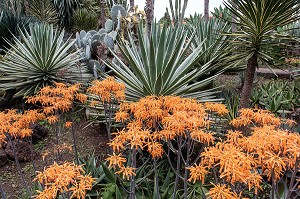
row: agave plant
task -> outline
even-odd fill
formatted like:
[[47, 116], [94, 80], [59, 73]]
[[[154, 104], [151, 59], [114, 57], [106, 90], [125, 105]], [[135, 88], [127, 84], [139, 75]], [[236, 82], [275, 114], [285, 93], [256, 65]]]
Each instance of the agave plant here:
[[56, 24], [58, 21], [58, 16], [56, 10], [53, 5], [51, 1], [52, 0], [39, 1], [41, 0], [29, 0], [29, 14], [34, 16], [41, 21], [45, 22], [49, 24]]
[[[239, 65], [237, 61], [241, 58], [237, 55], [233, 56], [232, 54], [234, 53], [235, 47], [228, 42], [230, 38], [229, 36], [221, 34], [223, 32], [230, 32], [231, 28], [231, 24], [223, 20], [216, 18], [214, 18], [207, 20], [200, 15], [196, 14], [188, 19], [187, 27], [189, 31], [189, 35], [192, 39], [191, 50], [195, 49], [202, 44], [202, 51], [206, 54], [200, 58], [197, 64], [197, 67], [201, 67], [212, 60], [214, 60], [211, 64], [211, 73], [214, 74], [224, 69], [228, 72], [235, 72], [243, 70], [244, 66]], [[193, 38], [192, 35], [196, 35]]]
[[[123, 81], [126, 85], [127, 93], [127, 100], [134, 101], [149, 95], [180, 95], [186, 97], [191, 97], [205, 100], [212, 97], [213, 90], [203, 90], [203, 88], [214, 80], [218, 74], [203, 78], [203, 76], [208, 74], [211, 70], [211, 64], [214, 60], [213, 58], [203, 66], [196, 68], [193, 66], [206, 54], [202, 50], [202, 44], [197, 48], [190, 52], [191, 39], [188, 38], [185, 28], [180, 26], [172, 27], [163, 26], [162, 30], [159, 26], [153, 26], [150, 39], [146, 34], [146, 30], [140, 26], [138, 32], [139, 46], [136, 46], [132, 36], [129, 36], [129, 45], [121, 41], [119, 45], [120, 50], [127, 65], [115, 54], [116, 61], [106, 65], [112, 69], [119, 79]], [[196, 78], [200, 81], [193, 82]]]
[[21, 39], [14, 37], [14, 44], [9, 41], [10, 50], [8, 51], [4, 61], [0, 61], [0, 71], [5, 75], [0, 78], [0, 90], [8, 90], [15, 89], [17, 92], [16, 96], [20, 96], [29, 95], [37, 92], [41, 87], [46, 86], [55, 82], [82, 82], [91, 76], [86, 72], [86, 68], [77, 65], [79, 59], [77, 53], [78, 52], [68, 52], [75, 41], [71, 41], [70, 38], [64, 43], [64, 31], [60, 32], [53, 29], [53, 25], [39, 24], [32, 24], [30, 27], [30, 31], [25, 31], [21, 32]]
[[74, 12], [79, 6], [79, 0], [53, 0], [53, 2], [59, 16], [59, 20], [60, 24], [64, 26], [65, 27], [69, 28], [71, 27], [72, 17], [74, 13]]
[[20, 12], [15, 11], [4, 7], [4, 9], [0, 14], [0, 50], [4, 49], [3, 48], [7, 47], [7, 42], [4, 40], [11, 40], [12, 36], [18, 36], [19, 34], [19, 28], [23, 30], [25, 29], [29, 29], [29, 24], [35, 22], [37, 22], [37, 19], [33, 17], [24, 15]]

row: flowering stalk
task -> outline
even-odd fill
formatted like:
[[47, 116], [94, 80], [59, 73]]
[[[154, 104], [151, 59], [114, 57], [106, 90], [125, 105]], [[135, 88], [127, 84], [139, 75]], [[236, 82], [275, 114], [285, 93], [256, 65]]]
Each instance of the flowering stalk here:
[[32, 194], [30, 190], [29, 186], [23, 174], [22, 169], [19, 162], [18, 155], [16, 151], [15, 147], [12, 141], [12, 137], [8, 134], [7, 133], [8, 140], [9, 138], [9, 143], [11, 147], [13, 150], [14, 157], [18, 170], [20, 176], [23, 184], [24, 185], [27, 192], [30, 196], [31, 198]]
[[3, 199], [6, 199], [6, 195], [2, 186], [1, 181], [0, 184], [0, 192]]
[[[136, 198], [135, 195], [135, 190], [136, 184], [135, 179], [135, 175], [133, 175], [131, 176], [130, 191], [130, 199], [134, 199]], [[132, 168], [136, 168], [136, 159], [137, 151], [138, 150], [134, 149], [132, 151], [132, 162], [131, 164]]]
[[[295, 180], [298, 170], [299, 163], [300, 161], [300, 157], [297, 157], [297, 158], [294, 168], [293, 173], [291, 178], [289, 187], [288, 192], [286, 198], [286, 199], [290, 199], [292, 191], [293, 191], [295, 186], [294, 187]], [[296, 186], [297, 188], [297, 183]]]
[[72, 124], [71, 129], [72, 133], [73, 143], [74, 148], [75, 158], [77, 165], [79, 165], [79, 160], [77, 146], [76, 141], [76, 137], [74, 129], [74, 120], [72, 116]]

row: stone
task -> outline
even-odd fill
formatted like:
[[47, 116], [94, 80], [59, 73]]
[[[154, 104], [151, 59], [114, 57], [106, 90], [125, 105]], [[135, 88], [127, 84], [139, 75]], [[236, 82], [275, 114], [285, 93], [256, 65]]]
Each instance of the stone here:
[[13, 149], [11, 145], [13, 145], [15, 148], [17, 156], [19, 160], [19, 162], [26, 162], [31, 160], [31, 154], [30, 143], [27, 142], [22, 140], [13, 140], [12, 143], [8, 143], [6, 148], [5, 151], [6, 153], [9, 158], [14, 160], [15, 159]]
[[44, 126], [37, 123], [31, 126], [32, 131], [33, 129], [32, 138], [32, 142], [35, 143], [36, 143], [42, 140], [48, 135], [49, 131], [49, 129]]
[[6, 152], [4, 152], [6, 151], [0, 148], [0, 167], [4, 166], [8, 161]]

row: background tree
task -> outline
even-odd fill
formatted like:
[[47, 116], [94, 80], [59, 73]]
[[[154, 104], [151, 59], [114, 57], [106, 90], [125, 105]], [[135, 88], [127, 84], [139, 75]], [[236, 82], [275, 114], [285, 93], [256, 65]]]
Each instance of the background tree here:
[[154, 4], [155, 0], [146, 0], [146, 2], [144, 10], [146, 14], [146, 18], [148, 31], [148, 35], [150, 35], [151, 31], [151, 27], [154, 17]]
[[276, 61], [274, 54], [272, 54], [276, 46], [285, 46], [282, 39], [287, 38], [280, 34], [277, 30], [278, 27], [284, 26], [298, 20], [299, 18], [299, 9], [300, 7], [299, 0], [249, 0], [232, 0], [231, 3], [224, 1], [225, 6], [229, 9], [232, 14], [236, 16], [236, 20], [235, 22], [238, 27], [237, 31], [229, 34], [235, 38], [234, 44], [239, 47], [237, 53], [246, 59], [247, 63], [244, 84], [242, 90], [240, 102], [240, 108], [245, 108], [249, 106], [250, 96], [252, 89], [255, 71], [258, 66], [258, 61], [261, 61], [269, 66], [274, 64]]
[[207, 21], [209, 18], [209, 0], [204, 0], [204, 16]]
[[133, 12], [134, 10], [135, 3], [134, 0], [130, 0], [130, 10], [128, 11]]

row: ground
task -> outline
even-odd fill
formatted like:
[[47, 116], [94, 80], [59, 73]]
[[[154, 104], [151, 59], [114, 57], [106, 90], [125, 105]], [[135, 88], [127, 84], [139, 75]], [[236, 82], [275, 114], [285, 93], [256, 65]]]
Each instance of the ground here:
[[[102, 126], [96, 125], [91, 125], [84, 119], [76, 123], [74, 127], [75, 131], [76, 129], [78, 150], [80, 157], [84, 157], [94, 153], [100, 161], [104, 159], [105, 155], [108, 154], [108, 149], [107, 145], [108, 141], [106, 130]], [[10, 161], [9, 163], [2, 167], [0, 167], [0, 181], [4, 187], [8, 199], [22, 199], [26, 198], [26, 190], [24, 189], [14, 161]], [[50, 133], [43, 141], [41, 141], [34, 146], [37, 153], [34, 160], [38, 171], [42, 171], [45, 166], [52, 164], [55, 158], [54, 158], [53, 154], [45, 157], [44, 161], [41, 155], [48, 151], [53, 151], [55, 147], [54, 132], [52, 129]], [[34, 171], [31, 161], [26, 163], [21, 163], [22, 170], [26, 177], [26, 181], [33, 186], [32, 180], [34, 179]], [[61, 141], [67, 145], [72, 145], [72, 137], [70, 131], [64, 131], [61, 135]], [[74, 153], [72, 152], [65, 151], [62, 156], [64, 161], [74, 161]]]

